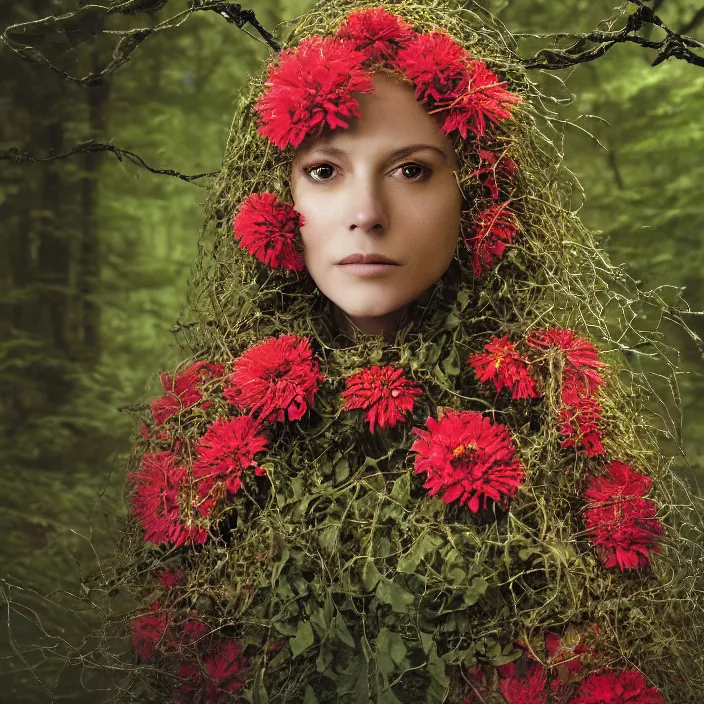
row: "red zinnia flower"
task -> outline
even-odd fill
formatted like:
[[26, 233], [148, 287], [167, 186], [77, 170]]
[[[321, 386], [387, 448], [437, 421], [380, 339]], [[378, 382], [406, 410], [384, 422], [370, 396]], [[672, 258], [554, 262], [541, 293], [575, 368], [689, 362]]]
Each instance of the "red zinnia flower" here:
[[569, 704], [666, 704], [663, 698], [655, 687], [649, 687], [643, 675], [637, 669], [619, 672], [609, 672], [591, 675], [582, 682], [577, 696]]
[[619, 566], [621, 570], [641, 568], [648, 564], [650, 554], [659, 552], [658, 542], [665, 529], [656, 517], [657, 508], [654, 502], [644, 498], [625, 500], [616, 500], [605, 506], [587, 508], [584, 517], [586, 529], [597, 549], [599, 556], [607, 568]]
[[489, 149], [479, 149], [480, 167], [469, 175], [473, 177], [479, 177], [483, 184], [488, 189], [493, 200], [499, 200], [499, 179], [510, 180], [511, 176], [517, 172], [518, 168], [512, 158], [505, 153]]
[[575, 397], [573, 404], [562, 406], [558, 415], [559, 425], [559, 431], [565, 438], [560, 445], [564, 448], [573, 447], [577, 451], [583, 451], [589, 458], [605, 454], [605, 449], [602, 443], [603, 431], [600, 425], [602, 410], [598, 402], [593, 397], [585, 396], [583, 397]]
[[650, 489], [651, 479], [635, 472], [626, 464], [614, 460], [607, 466], [608, 476], [598, 478], [592, 477], [585, 492], [586, 506], [584, 518], [587, 531], [606, 567], [619, 566], [621, 570], [638, 568], [648, 564], [650, 554], [658, 551], [658, 541], [665, 529], [656, 517], [657, 507], [654, 502], [640, 497]]
[[481, 61], [473, 60], [470, 54], [450, 36], [442, 32], [429, 32], [415, 36], [398, 53], [394, 65], [406, 74], [416, 88], [416, 99], [432, 108], [430, 114], [442, 111], [448, 112], [440, 132], [446, 135], [456, 129], [465, 140], [470, 132], [480, 137], [485, 132], [487, 121], [496, 121], [512, 117], [508, 105], [520, 102], [520, 97], [505, 88], [507, 82], [503, 82]]
[[469, 53], [449, 35], [443, 32], [433, 31], [416, 35], [398, 53], [394, 61], [394, 66], [406, 74], [415, 86], [415, 97], [419, 102], [434, 105], [440, 103], [444, 104], [456, 100], [467, 88], [469, 81], [469, 73], [468, 66], [471, 60]]
[[253, 108], [260, 116], [262, 123], [258, 130], [261, 135], [268, 138], [281, 150], [290, 145], [297, 148], [308, 135], [320, 135], [326, 125], [331, 129], [349, 127], [344, 118], [359, 117], [359, 104], [353, 92], [369, 93], [374, 90], [370, 72], [362, 67], [365, 56], [351, 45], [332, 37], [322, 37], [315, 35], [302, 40], [296, 48], [282, 51], [277, 61], [269, 70], [266, 89]]
[[451, 103], [448, 115], [444, 122], [441, 133], [447, 135], [456, 129], [464, 140], [470, 132], [482, 137], [486, 129], [487, 121], [497, 122], [501, 120], [513, 118], [509, 106], [520, 102], [520, 96], [507, 90], [505, 81], [500, 81], [494, 72], [489, 69], [483, 61], [473, 60], [469, 66], [468, 88], [459, 98]]
[[145, 529], [145, 542], [170, 543], [176, 545], [205, 542], [208, 532], [203, 528], [181, 520], [180, 507], [181, 495], [188, 481], [186, 468], [175, 466], [175, 457], [170, 451], [164, 451], [153, 454], [144, 454], [139, 471], [130, 474], [127, 479], [137, 485], [132, 500], [132, 507], [135, 515]]
[[501, 504], [514, 495], [518, 486], [523, 482], [524, 474], [520, 461], [515, 457], [515, 450], [508, 427], [493, 423], [478, 412], [465, 411], [458, 413], [450, 408], [437, 420], [431, 417], [426, 422], [427, 430], [413, 428], [412, 432], [419, 436], [410, 449], [418, 453], [415, 460], [415, 474], [427, 472], [428, 478], [424, 486], [431, 496], [442, 491], [442, 500], [446, 503], [459, 499], [461, 505], [466, 504], [471, 511], [476, 512], [491, 499]]
[[225, 490], [235, 494], [242, 486], [241, 476], [245, 469], [253, 468], [257, 477], [266, 474], [266, 470], [257, 466], [253, 456], [267, 447], [270, 441], [264, 434], [257, 434], [261, 426], [252, 416], [240, 416], [226, 420], [219, 418], [210, 426], [195, 448], [198, 458], [193, 467], [193, 476], [197, 483], [197, 494], [204, 500], [199, 507], [202, 515], [209, 515], [218, 496]]
[[202, 658], [202, 666], [198, 663], [183, 663], [179, 669], [179, 675], [186, 679], [177, 690], [176, 695], [177, 700], [194, 704], [198, 703], [209, 704], [226, 704], [232, 700], [230, 695], [235, 694], [242, 689], [246, 681], [248, 662], [242, 652], [242, 646], [238, 641], [228, 640], [221, 644], [214, 650]]
[[169, 627], [169, 616], [157, 600], [151, 605], [151, 613], [130, 619], [130, 624], [132, 631], [132, 645], [136, 655], [141, 660], [146, 660], [150, 658], [159, 646], [165, 647], [170, 643], [166, 635]]
[[468, 248], [473, 255], [473, 268], [474, 274], [477, 278], [487, 269], [491, 267], [503, 256], [506, 246], [512, 243], [518, 232], [518, 225], [514, 216], [507, 203], [490, 205], [486, 210], [480, 212], [474, 224], [472, 235], [466, 238], [465, 242]]
[[227, 377], [231, 386], [224, 388], [223, 395], [232, 405], [256, 415], [263, 421], [284, 421], [286, 416], [292, 421], [301, 419], [309, 407], [313, 407], [318, 382], [325, 380], [314, 358], [308, 338], [291, 335], [281, 335], [251, 347], [234, 362], [235, 371]]
[[182, 583], [185, 573], [182, 571], [175, 572], [167, 569], [165, 569], [155, 573], [155, 577], [160, 585], [167, 589], [171, 589]]
[[619, 461], [612, 461], [606, 466], [607, 476], [591, 478], [589, 489], [585, 490], [585, 499], [592, 504], [599, 504], [605, 502], [610, 502], [616, 499], [622, 500], [640, 498], [650, 491], [652, 484], [652, 478], [634, 471], [629, 465]]
[[399, 17], [388, 12], [381, 7], [351, 12], [337, 32], [337, 37], [349, 43], [358, 51], [364, 52], [366, 59], [371, 61], [388, 60], [395, 54], [398, 49], [409, 41], [413, 36], [413, 26]]
[[530, 334], [527, 339], [527, 345], [537, 349], [542, 348], [557, 347], [564, 351], [566, 366], [563, 381], [563, 388], [570, 387], [563, 391], [563, 402], [570, 404], [574, 403], [573, 398], [593, 393], [605, 383], [598, 370], [609, 365], [599, 360], [597, 347], [584, 338], [579, 336], [572, 329], [552, 328], [551, 329], [537, 330]]
[[369, 423], [370, 432], [374, 433], [377, 422], [382, 429], [392, 427], [403, 418], [403, 414], [412, 411], [417, 396], [421, 395], [422, 391], [415, 382], [407, 379], [403, 375], [403, 369], [395, 369], [390, 366], [382, 368], [372, 366], [346, 378], [346, 388], [341, 395], [347, 400], [343, 408], [344, 411], [356, 409], [367, 409], [366, 419]]
[[191, 612], [183, 627], [181, 639], [184, 644], [193, 644], [202, 639], [211, 632], [210, 628], [200, 619], [200, 615], [196, 612]]
[[[160, 426], [169, 418], [184, 409], [196, 405], [203, 397], [198, 387], [205, 381], [223, 374], [224, 370], [222, 365], [201, 361], [192, 364], [184, 371], [178, 373], [173, 377], [166, 372], [162, 372], [160, 381], [165, 394], [151, 403], [151, 407], [155, 423]], [[207, 408], [210, 402], [204, 402], [200, 407]]]
[[474, 370], [478, 381], [483, 383], [492, 381], [498, 393], [504, 388], [508, 388], [513, 399], [536, 398], [540, 396], [535, 389], [535, 383], [528, 372], [528, 361], [517, 353], [514, 344], [510, 342], [508, 335], [500, 338], [494, 337], [484, 348], [486, 352], [473, 354], [467, 362]]
[[274, 193], [251, 194], [246, 197], [233, 221], [235, 236], [239, 242], [239, 246], [264, 264], [273, 268], [299, 272], [305, 270], [305, 264], [302, 256], [295, 246], [295, 239], [300, 233], [300, 228], [304, 223], [302, 215], [289, 204], [278, 200]]
[[500, 667], [499, 689], [508, 704], [547, 704], [548, 698], [546, 670], [542, 664], [528, 660], [522, 673], [517, 672], [516, 664], [512, 662]]

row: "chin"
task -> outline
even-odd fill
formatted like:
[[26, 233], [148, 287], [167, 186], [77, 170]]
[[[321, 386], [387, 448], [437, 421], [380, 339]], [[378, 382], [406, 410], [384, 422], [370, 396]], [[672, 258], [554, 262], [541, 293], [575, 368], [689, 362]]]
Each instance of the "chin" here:
[[381, 306], [372, 304], [370, 305], [358, 305], [353, 304], [349, 305], [341, 304], [337, 303], [338, 308], [349, 317], [358, 318], [376, 318], [389, 315], [401, 309], [406, 304], [400, 303], [397, 305], [391, 305]]

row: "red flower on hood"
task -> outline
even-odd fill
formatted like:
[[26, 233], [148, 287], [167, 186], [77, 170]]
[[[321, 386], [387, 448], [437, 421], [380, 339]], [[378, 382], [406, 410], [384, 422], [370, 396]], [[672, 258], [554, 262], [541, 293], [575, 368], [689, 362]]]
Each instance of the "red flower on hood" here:
[[170, 543], [176, 546], [184, 544], [203, 543], [207, 538], [207, 531], [202, 527], [194, 525], [190, 520], [184, 522], [181, 517], [181, 507], [182, 495], [188, 484], [187, 472], [185, 468], [176, 466], [174, 455], [168, 451], [144, 455], [139, 470], [128, 475], [128, 481], [136, 485], [132, 500], [132, 508], [135, 515], [145, 529], [145, 542]]
[[210, 426], [195, 448], [198, 459], [193, 466], [193, 475], [197, 485], [197, 494], [203, 500], [198, 507], [202, 515], [209, 515], [214, 507], [216, 500], [227, 491], [234, 495], [242, 486], [242, 472], [253, 467], [256, 475], [260, 476], [266, 474], [265, 469], [256, 466], [254, 455], [268, 447], [269, 439], [264, 435], [259, 433], [261, 426], [252, 416], [240, 416], [226, 420], [219, 418]]
[[276, 195], [272, 193], [247, 195], [233, 221], [233, 228], [240, 247], [267, 266], [299, 273], [305, 269], [305, 264], [302, 256], [295, 246], [296, 239], [300, 234], [300, 228], [304, 223], [303, 216], [289, 204], [278, 200]]
[[382, 428], [388, 428], [403, 420], [404, 414], [412, 411], [416, 398], [423, 393], [416, 383], [403, 377], [403, 369], [395, 369], [389, 366], [383, 368], [372, 366], [346, 378], [346, 388], [341, 395], [347, 400], [342, 410], [367, 409], [366, 419], [369, 423], [370, 432], [374, 433], [377, 424]]
[[177, 701], [192, 704], [226, 704], [232, 701], [231, 695], [237, 693], [244, 687], [247, 677], [248, 660], [243, 654], [242, 646], [238, 641], [228, 640], [221, 643], [202, 658], [202, 664], [188, 662], [180, 665], [179, 674], [185, 681], [176, 689], [175, 696]]
[[260, 115], [261, 123], [258, 132], [282, 150], [289, 146], [298, 147], [307, 136], [320, 134], [326, 126], [331, 129], [348, 127], [348, 117], [360, 117], [358, 100], [353, 93], [372, 93], [373, 87], [370, 72], [363, 68], [364, 54], [355, 50], [353, 46], [333, 37], [322, 37], [315, 35], [302, 40], [296, 48], [282, 51], [277, 60], [269, 69], [265, 90], [253, 109]]
[[325, 380], [314, 358], [308, 338], [291, 335], [281, 335], [253, 346], [234, 361], [235, 371], [227, 377], [230, 385], [224, 389], [223, 394], [228, 401], [239, 409], [249, 411], [263, 421], [284, 421], [287, 416], [290, 421], [299, 420], [313, 404], [319, 381]]
[[512, 117], [509, 105], [520, 102], [520, 97], [505, 88], [506, 82], [500, 80], [482, 61], [474, 60], [466, 50], [446, 33], [434, 31], [416, 35], [398, 52], [394, 65], [412, 81], [416, 90], [416, 99], [430, 107], [430, 114], [442, 112], [446, 115], [440, 132], [445, 135], [457, 130], [464, 140], [471, 133], [477, 136], [483, 135], [489, 121], [495, 122]]
[[418, 436], [410, 449], [418, 454], [415, 459], [415, 474], [427, 473], [428, 477], [424, 485], [432, 496], [441, 492], [441, 498], [446, 504], [456, 500], [474, 512], [486, 506], [488, 498], [504, 506], [507, 499], [514, 496], [524, 477], [524, 472], [515, 450], [508, 427], [493, 423], [478, 412], [466, 411], [458, 413], [450, 408], [437, 420], [431, 417], [426, 422], [427, 429], [413, 428], [412, 432]]
[[398, 53], [393, 62], [395, 68], [403, 72], [414, 83], [416, 100], [427, 105], [448, 104], [459, 98], [467, 88], [469, 83], [469, 64], [471, 60], [470, 54], [450, 36], [444, 32], [433, 31], [421, 34], [416, 34]]
[[535, 398], [539, 397], [535, 384], [529, 373], [529, 362], [516, 351], [514, 343], [510, 343], [508, 335], [503, 337], [495, 337], [484, 346], [486, 352], [473, 354], [467, 362], [474, 370], [478, 381], [485, 383], [492, 380], [498, 394], [505, 388], [509, 389], [512, 399]]
[[388, 12], [382, 6], [353, 12], [349, 14], [344, 22], [337, 31], [336, 37], [351, 45], [355, 50], [363, 52], [366, 60], [374, 62], [378, 61], [389, 60], [394, 56], [398, 49], [407, 43], [414, 35], [413, 26], [399, 17]]
[[659, 552], [658, 542], [665, 530], [656, 515], [658, 509], [654, 502], [641, 497], [651, 488], [651, 479], [635, 472], [625, 463], [614, 461], [607, 466], [607, 475], [603, 477], [591, 477], [585, 493], [586, 504], [584, 518], [587, 532], [606, 567], [619, 566], [621, 570], [643, 567], [648, 564], [650, 554]]
[[551, 328], [535, 331], [528, 336], [526, 344], [536, 349], [547, 349], [551, 347], [556, 347], [564, 351], [565, 367], [563, 374], [563, 402], [573, 405], [575, 398], [595, 393], [605, 382], [598, 370], [609, 365], [599, 360], [598, 351], [594, 344], [579, 336], [572, 329], [558, 328]]
[[512, 176], [519, 170], [512, 158], [507, 155], [505, 151], [501, 151], [494, 149], [479, 149], [480, 167], [469, 175], [472, 177], [478, 177], [483, 184], [488, 190], [491, 198], [494, 200], [499, 200], [500, 181], [510, 181]]
[[469, 66], [468, 90], [452, 103], [440, 133], [447, 135], [456, 130], [464, 140], [472, 133], [477, 136], [482, 136], [485, 132], [488, 122], [497, 122], [512, 118], [511, 105], [521, 102], [520, 96], [506, 89], [507, 82], [499, 80], [496, 74], [488, 68], [483, 61], [473, 60]]
[[[203, 398], [199, 388], [202, 383], [224, 374], [223, 365], [200, 361], [190, 365], [187, 369], [172, 376], [166, 372], [162, 372], [160, 381], [165, 394], [151, 403], [151, 407], [156, 425], [161, 425], [169, 418], [186, 408], [192, 407]], [[200, 407], [206, 408], [211, 402], [203, 402]], [[148, 440], [148, 430], [146, 436]]]
[[643, 675], [637, 669], [618, 672], [608, 672], [591, 675], [582, 682], [577, 696], [569, 704], [667, 704], [655, 687], [649, 687]]
[[130, 619], [130, 624], [132, 631], [132, 643], [133, 649], [139, 660], [143, 661], [149, 659], [159, 647], [166, 648], [170, 646], [171, 642], [170, 638], [167, 634], [170, 624], [170, 617], [159, 601], [155, 601], [150, 608], [150, 613]]
[[511, 244], [518, 233], [519, 228], [514, 214], [508, 207], [508, 203], [493, 204], [483, 211], [479, 213], [469, 236], [465, 238], [465, 243], [473, 258], [473, 269], [475, 277], [479, 277], [488, 269], [495, 265], [502, 257], [507, 246]]

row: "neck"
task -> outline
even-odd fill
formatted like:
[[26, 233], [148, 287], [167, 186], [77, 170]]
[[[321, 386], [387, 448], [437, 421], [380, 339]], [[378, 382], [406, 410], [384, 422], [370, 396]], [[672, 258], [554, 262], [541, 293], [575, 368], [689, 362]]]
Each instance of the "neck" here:
[[358, 317], [350, 316], [342, 311], [339, 307], [333, 304], [333, 314], [336, 321], [342, 331], [352, 338], [362, 335], [378, 336], [383, 335], [386, 342], [393, 342], [394, 338], [394, 334], [408, 306], [402, 308], [382, 316], [366, 317]]

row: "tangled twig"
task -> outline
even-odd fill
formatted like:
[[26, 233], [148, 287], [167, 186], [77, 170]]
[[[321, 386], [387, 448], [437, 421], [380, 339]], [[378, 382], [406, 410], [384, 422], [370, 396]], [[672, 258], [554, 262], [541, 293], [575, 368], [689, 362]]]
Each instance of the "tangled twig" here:
[[[689, 30], [695, 26], [695, 19], [686, 24], [681, 33], [677, 33], [668, 28], [653, 10], [638, 0], [628, 0], [639, 7], [627, 19], [624, 27], [618, 31], [603, 31], [595, 30], [585, 34], [563, 33], [548, 35], [540, 35], [540, 39], [551, 38], [557, 41], [561, 39], [572, 39], [576, 40], [572, 45], [564, 49], [541, 49], [535, 56], [521, 60], [526, 69], [560, 70], [592, 61], [602, 56], [615, 45], [623, 43], [634, 43], [658, 52], [651, 65], [655, 66], [670, 58], [681, 59], [691, 64], [704, 67], [704, 58], [692, 50], [704, 49], [704, 43], [682, 33]], [[667, 34], [661, 41], [652, 41], [638, 34], [642, 27], [649, 24], [658, 27]]]
[[156, 169], [148, 165], [140, 156], [129, 150], [119, 148], [112, 144], [96, 142], [92, 139], [74, 146], [70, 151], [61, 154], [41, 158], [32, 156], [27, 152], [14, 148], [0, 152], [0, 160], [8, 160], [17, 163], [31, 163], [48, 162], [67, 158], [76, 154], [86, 153], [107, 152], [114, 154], [120, 162], [125, 158], [134, 164], [151, 172], [152, 173], [176, 177], [187, 182], [192, 182], [201, 178], [215, 176], [218, 172], [209, 172], [192, 175], [186, 175], [171, 169]]
[[[67, 80], [87, 87], [101, 85], [107, 77], [129, 61], [133, 52], [148, 38], [158, 32], [177, 27], [193, 13], [203, 11], [214, 11], [242, 30], [249, 23], [275, 52], [280, 51], [280, 46], [272, 34], [265, 29], [257, 19], [253, 11], [244, 9], [239, 4], [225, 0], [191, 0], [189, 8], [161, 22], [155, 28], [141, 28], [126, 30], [108, 30], [103, 28], [106, 16], [119, 14], [153, 13], [163, 8], [170, 0], [128, 0], [108, 8], [92, 4], [62, 15], [45, 17], [37, 20], [13, 25], [4, 30], [1, 37], [7, 46], [24, 59], [47, 67]], [[23, 42], [23, 38], [47, 35], [49, 33], [57, 33], [68, 45], [94, 39], [100, 34], [116, 34], [121, 36], [114, 49], [110, 63], [103, 69], [81, 77], [73, 76], [54, 64], [38, 49]]]

